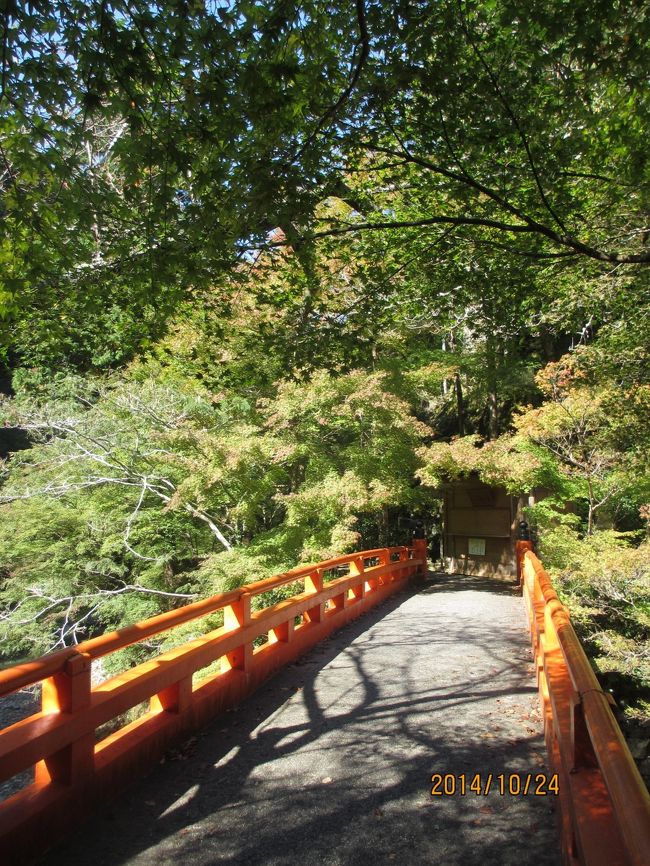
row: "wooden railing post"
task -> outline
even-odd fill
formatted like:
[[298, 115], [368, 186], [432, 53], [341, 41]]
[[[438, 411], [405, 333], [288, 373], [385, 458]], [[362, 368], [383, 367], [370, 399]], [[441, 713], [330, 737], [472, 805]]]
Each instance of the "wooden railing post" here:
[[[351, 602], [358, 601], [364, 598], [366, 593], [366, 581], [361, 579], [357, 586], [351, 588], [349, 599]], [[364, 563], [362, 557], [359, 557], [349, 562], [349, 575], [353, 576], [357, 575], [362, 576], [364, 573]]]
[[570, 742], [572, 765], [572, 770], [589, 767], [597, 767], [597, 760], [586, 722], [581, 694], [573, 693], [570, 699]]
[[269, 631], [268, 640], [270, 644], [278, 643], [282, 642], [287, 643], [292, 640], [294, 633], [294, 621], [293, 618], [279, 625]]
[[[47, 713], [60, 713], [72, 716], [86, 709], [90, 705], [91, 689], [91, 659], [87, 654], [78, 653], [68, 658], [62, 670], [42, 682], [42, 712]], [[94, 751], [95, 741], [94, 734], [90, 733], [83, 736], [59, 751], [49, 756], [35, 765], [35, 781], [39, 784], [47, 784], [54, 781], [66, 784], [73, 784], [90, 775], [94, 769]]]
[[192, 698], [192, 675], [190, 674], [150, 698], [150, 708], [152, 712], [164, 712], [181, 713], [187, 709], [191, 702]]
[[[249, 593], [243, 591], [239, 599], [224, 607], [224, 631], [233, 632], [242, 629], [251, 623], [251, 597]], [[247, 673], [250, 669], [253, 653], [253, 646], [251, 641], [222, 657], [221, 662], [221, 669], [225, 672], [236, 668]]]
[[523, 587], [523, 568], [524, 558], [526, 551], [533, 551], [533, 546], [530, 537], [528, 523], [525, 521], [520, 521], [518, 529], [518, 537], [516, 543], [516, 571], [519, 588]]
[[[305, 576], [305, 592], [310, 593], [317, 594], [321, 592], [323, 588], [323, 575], [321, 569], [318, 569]], [[303, 621], [306, 623], [313, 623], [320, 622], [324, 619], [325, 613], [325, 603], [324, 601], [306, 610], [303, 615]]]
[[424, 524], [423, 522], [418, 520], [415, 524], [412, 541], [413, 553], [415, 559], [421, 560], [421, 562], [416, 568], [416, 574], [420, 576], [425, 576], [428, 572], [428, 548]]
[[413, 540], [414, 558], [422, 560], [421, 564], [417, 565], [417, 575], [426, 575], [428, 570], [427, 559], [428, 550], [427, 549], [427, 541], [425, 537], [420, 538], [416, 537]]
[[[364, 580], [364, 591], [366, 594], [377, 590], [381, 581], [378, 577], [366, 576]], [[365, 576], [365, 561], [362, 555], [355, 561], [357, 564], [358, 573], [363, 573]]]

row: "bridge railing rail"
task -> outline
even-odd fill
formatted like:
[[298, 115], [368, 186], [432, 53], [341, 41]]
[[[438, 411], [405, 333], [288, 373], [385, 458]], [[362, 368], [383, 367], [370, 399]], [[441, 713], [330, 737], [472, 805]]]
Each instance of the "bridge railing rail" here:
[[602, 689], [574, 629], [568, 612], [559, 599], [548, 574], [526, 540], [517, 543], [518, 570], [528, 613], [544, 717], [547, 752], [560, 781], [561, 827], [565, 862], [595, 866], [617, 864], [624, 866], [647, 866], [650, 862], [650, 796], [612, 711], [611, 696]]
[[[336, 629], [403, 587], [405, 579], [426, 569], [426, 541], [416, 538], [412, 547], [379, 548], [300, 567], [185, 606], [0, 672], [0, 697], [32, 684], [41, 683], [41, 711], [0, 731], [0, 783], [34, 767], [34, 782], [0, 804], [0, 847], [4, 856], [3, 864], [21, 864], [53, 842], [96, 804], [154, 765], [178, 735], [201, 727], [218, 713], [240, 702], [270, 675]], [[93, 686], [92, 661], [221, 610], [224, 624]], [[252, 605], [255, 598], [296, 582], [302, 590], [275, 603]], [[119, 719], [128, 711], [148, 701], [148, 707], [138, 718], [126, 723]], [[98, 729], [117, 719], [117, 729], [98, 740]]]

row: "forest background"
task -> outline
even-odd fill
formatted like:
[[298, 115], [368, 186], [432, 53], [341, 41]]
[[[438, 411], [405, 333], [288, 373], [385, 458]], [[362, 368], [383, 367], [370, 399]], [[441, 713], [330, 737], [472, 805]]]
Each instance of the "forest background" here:
[[32, 656], [235, 585], [329, 556], [398, 540], [398, 517], [436, 515], [440, 482], [474, 473], [517, 494], [541, 485], [551, 494], [528, 512], [544, 562], [553, 572], [606, 686], [613, 687], [629, 721], [650, 719], [650, 510], [649, 447], [650, 101], [650, 10], [646, 1], [550, 0], [541, 7], [504, 0], [419, 2], [284, 0], [221, 2], [2, 1], [0, 124], [0, 334], [1, 349], [0, 626], [4, 660]]

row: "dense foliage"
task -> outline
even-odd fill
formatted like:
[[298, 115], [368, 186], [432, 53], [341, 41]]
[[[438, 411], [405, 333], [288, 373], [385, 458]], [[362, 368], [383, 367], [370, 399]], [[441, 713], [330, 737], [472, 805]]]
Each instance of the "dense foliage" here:
[[41, 652], [209, 592], [311, 560], [398, 538], [398, 516], [436, 514], [440, 481], [473, 472], [516, 493], [543, 486], [548, 495], [529, 515], [544, 551], [604, 665], [648, 688], [648, 473], [650, 366], [648, 355], [650, 166], [647, 153], [650, 10], [643, 0], [631, 3], [555, 0], [522, 12], [506, 0], [389, 3], [257, 2], [14, 0], [3, 4], [0, 114], [0, 362], [3, 366], [0, 590], [3, 650], [8, 657]]

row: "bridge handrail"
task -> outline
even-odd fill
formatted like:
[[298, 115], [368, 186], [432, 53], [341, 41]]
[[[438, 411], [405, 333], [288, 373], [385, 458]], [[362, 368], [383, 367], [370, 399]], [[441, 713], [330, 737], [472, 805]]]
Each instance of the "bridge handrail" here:
[[[565, 843], [570, 853], [584, 863], [617, 862], [603, 841], [621, 846], [622, 862], [635, 866], [646, 866], [650, 861], [650, 796], [611, 709], [609, 695], [603, 691], [573, 627], [569, 613], [559, 599], [548, 574], [527, 541], [518, 542], [518, 560], [522, 586], [527, 605], [541, 692], [545, 699], [547, 746], [550, 758], [560, 773], [561, 785], [572, 792], [571, 803], [564, 806], [567, 830]], [[580, 774], [590, 781], [581, 795]]]
[[[305, 566], [225, 592], [0, 672], [0, 695], [42, 680], [42, 710], [0, 731], [0, 782], [35, 766], [35, 782], [0, 804], [0, 845], [6, 864], [21, 864], [42, 851], [95, 805], [153, 766], [178, 735], [200, 728], [217, 714], [239, 703], [279, 668], [292, 661], [329, 634], [402, 588], [407, 577], [426, 571], [426, 540], [415, 539], [412, 547], [381, 548], [354, 553]], [[224, 610], [224, 625], [187, 641], [97, 685], [91, 683], [91, 665], [93, 660], [218, 610]], [[252, 598], [303, 579], [305, 590], [280, 601], [252, 610]], [[149, 711], [132, 721], [124, 720], [123, 713], [149, 700]], [[108, 734], [101, 726], [115, 719], [119, 727]], [[349, 570], [326, 581], [326, 574], [346, 566]]]
[[[132, 625], [87, 640], [68, 648], [47, 654], [35, 659], [0, 670], [0, 698], [27, 686], [35, 684], [64, 670], [67, 660], [78, 654], [86, 655], [91, 659], [96, 659], [173, 628], [215, 612], [241, 600], [243, 595], [254, 596], [296, 581], [308, 576], [318, 570], [325, 571], [347, 564], [361, 558], [367, 560], [385, 553], [385, 547], [346, 555], [318, 563], [302, 566], [272, 577], [244, 585], [232, 591], [219, 593], [207, 598], [149, 618]], [[393, 552], [408, 549], [395, 547], [389, 549]]]

